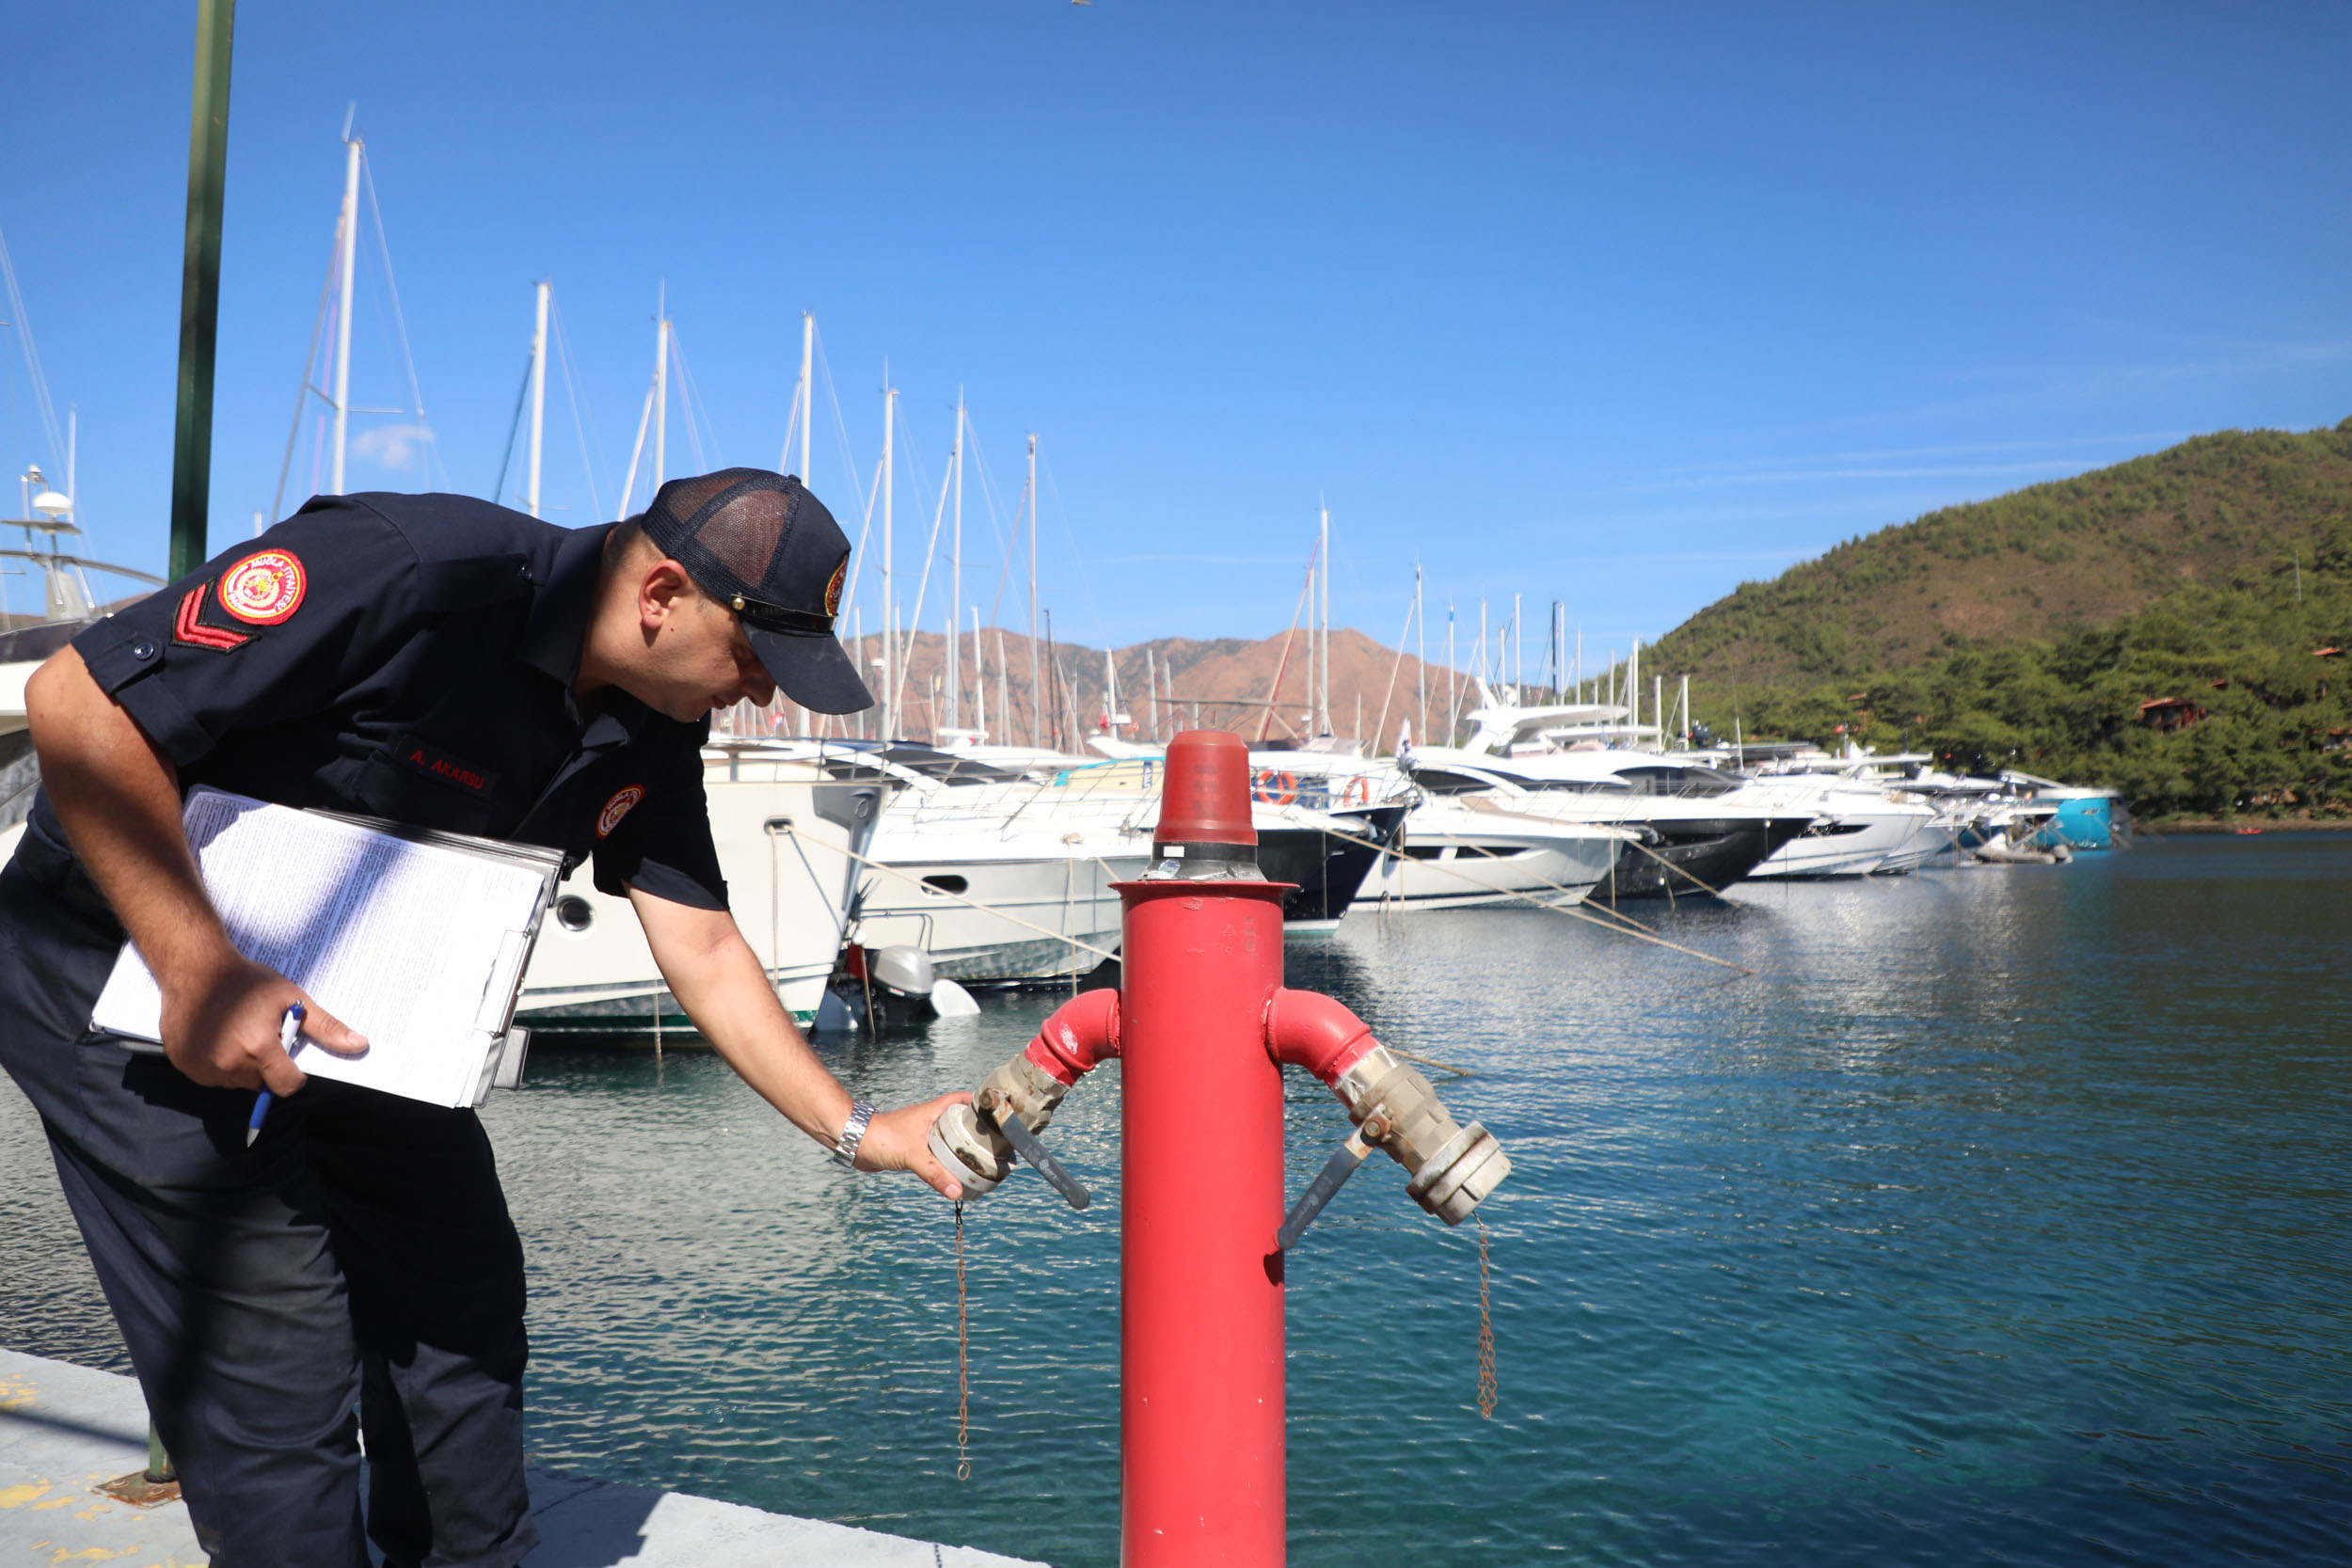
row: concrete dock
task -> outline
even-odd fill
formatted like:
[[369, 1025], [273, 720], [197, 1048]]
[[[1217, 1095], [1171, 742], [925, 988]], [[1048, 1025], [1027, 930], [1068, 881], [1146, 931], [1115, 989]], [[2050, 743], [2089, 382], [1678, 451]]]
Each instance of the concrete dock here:
[[[138, 1508], [98, 1493], [99, 1484], [145, 1468], [146, 1405], [134, 1379], [0, 1349], [0, 1562], [56, 1563], [119, 1561], [127, 1568], [197, 1568], [206, 1562], [182, 1502]], [[523, 1568], [1044, 1568], [1041, 1565], [965, 1547], [935, 1544], [826, 1522], [779, 1515], [723, 1501], [533, 1470], [529, 1477], [532, 1505], [545, 1538]]]

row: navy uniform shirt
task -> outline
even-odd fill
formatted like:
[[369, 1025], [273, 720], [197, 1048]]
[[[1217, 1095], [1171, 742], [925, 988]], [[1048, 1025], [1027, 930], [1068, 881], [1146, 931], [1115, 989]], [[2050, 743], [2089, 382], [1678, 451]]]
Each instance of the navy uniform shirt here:
[[[315, 499], [282, 524], [73, 639], [92, 676], [177, 768], [183, 791], [200, 784], [287, 806], [326, 808], [552, 847], [566, 855], [566, 870], [594, 855], [596, 886], [616, 895], [629, 886], [687, 906], [724, 910], [725, 892], [708, 826], [700, 755], [708, 721], [676, 722], [612, 687], [580, 703], [573, 694], [609, 526], [568, 531], [483, 500], [453, 495], [365, 494]], [[62, 843], [45, 800], [36, 804], [34, 826]]]

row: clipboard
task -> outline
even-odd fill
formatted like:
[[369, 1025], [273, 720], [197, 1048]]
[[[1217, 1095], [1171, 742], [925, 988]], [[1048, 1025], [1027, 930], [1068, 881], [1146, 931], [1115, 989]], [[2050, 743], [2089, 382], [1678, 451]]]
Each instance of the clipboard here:
[[[183, 828], [209, 894], [240, 953], [276, 969], [371, 1041], [369, 1051], [352, 1059], [313, 1048], [299, 1058], [304, 1072], [449, 1107], [479, 1106], [492, 1086], [518, 1086], [529, 1037], [511, 1022], [523, 975], [564, 865], [560, 851], [337, 813], [296, 810], [199, 785], [183, 803]], [[126, 942], [93, 1009], [91, 1026], [160, 1051], [160, 991], [135, 945]]]

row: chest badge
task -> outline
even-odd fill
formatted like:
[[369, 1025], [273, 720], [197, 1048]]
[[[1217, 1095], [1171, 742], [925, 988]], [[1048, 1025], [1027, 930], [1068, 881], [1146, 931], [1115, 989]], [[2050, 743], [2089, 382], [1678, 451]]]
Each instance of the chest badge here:
[[645, 792], [643, 786], [632, 784], [616, 791], [606, 803], [599, 814], [596, 823], [596, 834], [599, 839], [609, 836], [628, 813], [644, 799]]
[[307, 570], [291, 551], [274, 548], [254, 553], [230, 565], [219, 578], [217, 594], [221, 609], [238, 620], [253, 626], [274, 626], [283, 623], [296, 611], [307, 592]]

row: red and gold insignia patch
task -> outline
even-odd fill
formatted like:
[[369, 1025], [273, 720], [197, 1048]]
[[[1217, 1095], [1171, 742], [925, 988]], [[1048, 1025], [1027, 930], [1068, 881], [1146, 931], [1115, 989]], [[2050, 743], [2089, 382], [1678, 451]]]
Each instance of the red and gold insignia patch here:
[[836, 566], [828, 582], [824, 595], [824, 612], [829, 616], [837, 614], [850, 558], [846, 554]]
[[615, 792], [602, 809], [597, 819], [596, 833], [599, 838], [607, 837], [632, 808], [644, 799], [645, 792], [643, 786], [632, 784]]
[[234, 563], [222, 574], [217, 589], [220, 607], [231, 616], [252, 626], [274, 626], [283, 623], [297, 610], [307, 589], [307, 572], [296, 557], [288, 550], [275, 548], [254, 553]]

